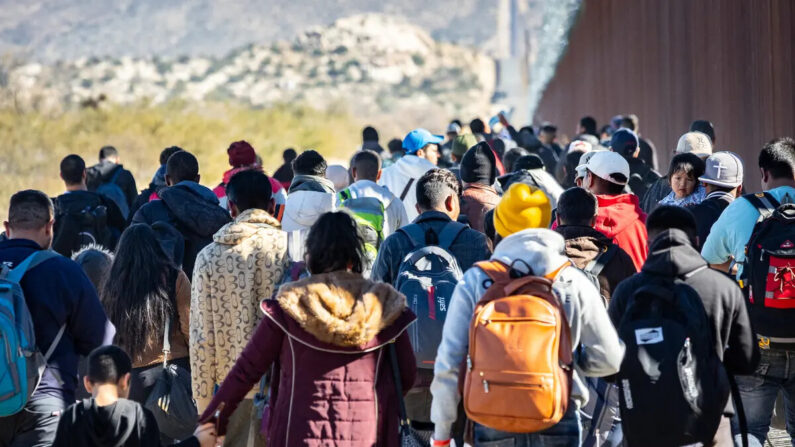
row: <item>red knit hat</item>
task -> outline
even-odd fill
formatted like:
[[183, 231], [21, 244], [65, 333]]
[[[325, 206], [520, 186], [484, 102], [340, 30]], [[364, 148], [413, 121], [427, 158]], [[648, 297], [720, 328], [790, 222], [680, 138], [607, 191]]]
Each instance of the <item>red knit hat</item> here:
[[251, 165], [256, 163], [256, 156], [254, 148], [247, 142], [241, 140], [231, 144], [227, 151], [229, 158], [229, 164], [234, 168]]

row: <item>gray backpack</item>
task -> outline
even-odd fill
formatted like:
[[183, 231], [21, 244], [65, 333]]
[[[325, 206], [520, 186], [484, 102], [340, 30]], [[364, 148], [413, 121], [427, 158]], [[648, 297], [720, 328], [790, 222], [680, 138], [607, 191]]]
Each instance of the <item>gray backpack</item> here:
[[426, 243], [425, 232], [419, 224], [411, 224], [399, 229], [412, 242], [412, 250], [404, 259], [400, 266], [394, 287], [407, 298], [408, 305], [418, 318], [409, 328], [408, 332], [419, 368], [433, 369], [437, 349], [441, 342], [444, 323], [453, 291], [463, 274], [455, 258], [448, 250], [460, 234], [469, 227], [456, 221], [446, 224], [438, 235], [438, 245], [430, 245]]

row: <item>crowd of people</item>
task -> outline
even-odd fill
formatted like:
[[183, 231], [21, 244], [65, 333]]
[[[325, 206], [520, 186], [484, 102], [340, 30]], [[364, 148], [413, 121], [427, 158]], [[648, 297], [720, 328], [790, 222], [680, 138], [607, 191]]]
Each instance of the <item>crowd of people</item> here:
[[451, 122], [443, 137], [420, 127], [382, 147], [377, 130], [368, 126], [348, 166], [330, 165], [318, 151], [285, 149], [281, 166], [268, 176], [253, 146], [244, 140], [231, 143], [227, 151], [230, 167], [213, 189], [202, 185], [199, 160], [187, 150], [172, 145], [161, 152], [152, 181], [140, 193], [117, 148], [102, 147], [98, 164], [89, 167], [79, 155], [67, 155], [59, 165], [66, 192], [52, 199], [36, 189], [13, 193], [0, 246], [0, 335], [6, 346], [0, 378], [0, 446], [186, 446], [341, 445], [608, 446], [763, 445], [778, 396], [785, 398], [787, 429], [795, 444], [795, 389], [791, 364], [795, 346], [795, 140], [783, 137], [762, 145], [758, 160], [762, 188], [744, 183], [746, 162], [733, 152], [717, 150], [715, 129], [709, 121], [697, 120], [682, 135], [662, 176], [656, 146], [640, 136], [637, 115], [616, 116], [600, 129], [593, 117], [583, 117], [571, 140], [550, 123], [515, 129], [502, 114], [490, 121]]

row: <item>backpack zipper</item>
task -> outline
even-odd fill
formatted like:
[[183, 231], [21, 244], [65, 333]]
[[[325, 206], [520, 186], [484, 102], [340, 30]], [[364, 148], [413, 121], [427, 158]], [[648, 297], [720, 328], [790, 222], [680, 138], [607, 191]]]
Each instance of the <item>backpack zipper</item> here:
[[542, 389], [544, 386], [537, 384], [525, 384], [513, 382], [489, 381], [484, 379], [482, 382], [485, 394], [490, 392], [490, 384], [492, 385], [510, 387], [522, 389]]

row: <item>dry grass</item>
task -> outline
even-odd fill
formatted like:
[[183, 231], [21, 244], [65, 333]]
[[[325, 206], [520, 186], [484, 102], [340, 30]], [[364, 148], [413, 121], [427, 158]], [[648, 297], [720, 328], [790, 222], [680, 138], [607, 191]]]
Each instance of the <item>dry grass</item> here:
[[253, 109], [243, 106], [222, 103], [194, 104], [176, 102], [158, 106], [139, 105], [130, 107], [109, 106], [98, 109], [79, 109], [56, 114], [0, 109], [0, 216], [5, 219], [9, 197], [20, 189], [39, 189], [53, 196], [59, 194], [64, 187], [59, 177], [59, 162], [64, 156], [74, 153], [81, 155], [89, 166], [96, 162], [99, 149], [105, 145], [113, 145], [120, 151], [123, 164], [135, 174], [139, 189], [146, 187], [158, 166], [159, 153], [165, 147], [176, 145], [195, 154], [199, 159], [203, 184], [213, 186], [220, 181], [222, 173], [228, 168], [226, 149], [232, 141], [244, 139], [251, 143], [262, 158], [267, 172], [273, 172], [281, 162], [281, 152], [285, 147], [313, 148], [333, 159], [346, 159], [359, 143], [360, 128], [344, 110], [317, 111], [303, 106], [281, 106], [265, 109]]

